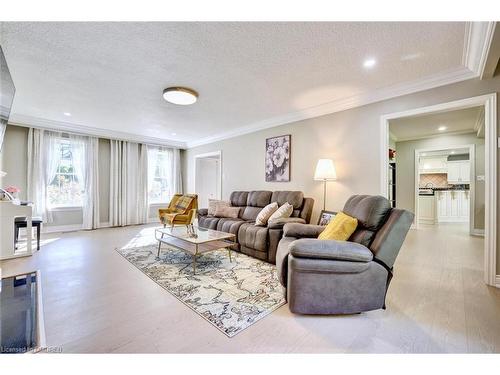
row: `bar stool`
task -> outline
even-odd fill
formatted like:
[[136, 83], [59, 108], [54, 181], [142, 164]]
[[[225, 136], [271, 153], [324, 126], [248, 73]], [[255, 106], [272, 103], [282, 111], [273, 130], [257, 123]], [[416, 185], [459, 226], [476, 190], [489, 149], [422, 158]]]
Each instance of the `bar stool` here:
[[[17, 245], [19, 234], [19, 229], [22, 228], [27, 228], [27, 218], [25, 217], [19, 217], [15, 218], [15, 245]], [[42, 218], [37, 217], [32, 217], [32, 227], [36, 227], [37, 231], [37, 250], [40, 250], [40, 235], [41, 225], [43, 222]]]

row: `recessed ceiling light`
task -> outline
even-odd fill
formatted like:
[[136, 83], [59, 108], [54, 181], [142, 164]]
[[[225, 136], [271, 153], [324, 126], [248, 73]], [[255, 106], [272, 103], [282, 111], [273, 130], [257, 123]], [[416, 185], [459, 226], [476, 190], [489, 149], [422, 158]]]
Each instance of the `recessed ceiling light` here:
[[197, 100], [198, 96], [197, 92], [191, 89], [183, 87], [168, 87], [163, 92], [163, 98], [168, 102], [179, 105], [189, 105], [194, 104]]
[[176, 136], [178, 134], [174, 132], [170, 134], [173, 136]]
[[455, 154], [455, 151], [451, 151], [451, 154]]
[[376, 60], [372, 58], [365, 60], [363, 64], [364, 67], [367, 68], [371, 68], [375, 66], [376, 64]]
[[444, 131], [448, 128], [445, 126], [440, 126], [439, 128], [438, 126], [438, 131]]
[[71, 113], [67, 112], [62, 113], [66, 116], [71, 117], [72, 116]]

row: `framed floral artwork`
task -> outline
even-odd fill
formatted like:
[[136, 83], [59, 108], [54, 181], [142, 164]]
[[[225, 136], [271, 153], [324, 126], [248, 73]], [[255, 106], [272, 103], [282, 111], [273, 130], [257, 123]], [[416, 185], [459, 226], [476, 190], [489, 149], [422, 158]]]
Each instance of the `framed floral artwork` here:
[[266, 177], [266, 182], [290, 182], [290, 157], [291, 135], [283, 135], [266, 139], [265, 173]]

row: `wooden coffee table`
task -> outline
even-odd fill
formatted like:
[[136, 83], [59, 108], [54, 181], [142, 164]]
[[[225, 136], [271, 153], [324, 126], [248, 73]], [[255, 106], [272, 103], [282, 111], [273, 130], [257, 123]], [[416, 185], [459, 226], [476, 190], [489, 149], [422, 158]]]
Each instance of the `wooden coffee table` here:
[[236, 237], [234, 234], [193, 226], [177, 226], [161, 228], [155, 230], [155, 237], [158, 242], [158, 250], [157, 257], [159, 257], [161, 249], [161, 244], [164, 243], [186, 252], [193, 256], [193, 273], [196, 274], [196, 261], [198, 256], [204, 253], [224, 248], [228, 248], [230, 262], [232, 262], [231, 253], [231, 249], [236, 243]]

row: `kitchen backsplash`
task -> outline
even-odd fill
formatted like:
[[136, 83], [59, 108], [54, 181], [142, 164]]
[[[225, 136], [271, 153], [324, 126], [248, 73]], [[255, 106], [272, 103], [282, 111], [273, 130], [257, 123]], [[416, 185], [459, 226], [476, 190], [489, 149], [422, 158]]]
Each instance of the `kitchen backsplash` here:
[[447, 174], [445, 173], [437, 173], [435, 174], [420, 174], [420, 178], [419, 185], [420, 188], [430, 187], [437, 188], [446, 188], [452, 186], [448, 184], [447, 179]]

